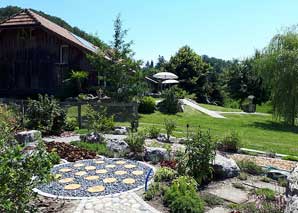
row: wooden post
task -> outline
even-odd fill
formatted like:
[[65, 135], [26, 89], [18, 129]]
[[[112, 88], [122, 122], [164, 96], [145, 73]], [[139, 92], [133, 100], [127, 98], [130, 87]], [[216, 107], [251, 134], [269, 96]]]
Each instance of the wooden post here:
[[82, 127], [82, 122], [81, 109], [81, 103], [78, 103], [78, 119], [79, 129], [83, 128]]

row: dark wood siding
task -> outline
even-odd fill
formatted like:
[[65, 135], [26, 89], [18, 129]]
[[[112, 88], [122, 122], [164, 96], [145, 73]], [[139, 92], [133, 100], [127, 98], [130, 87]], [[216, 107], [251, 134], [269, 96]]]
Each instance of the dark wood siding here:
[[[65, 85], [63, 81], [71, 70], [83, 70], [90, 71], [91, 68], [85, 56], [86, 52], [72, 45], [71, 43], [55, 34], [40, 27], [25, 27], [27, 28], [5, 29], [0, 30], [0, 95], [3, 96], [33, 95], [39, 93], [45, 93], [54, 94]], [[69, 64], [60, 64], [60, 51], [61, 45], [68, 45]]]

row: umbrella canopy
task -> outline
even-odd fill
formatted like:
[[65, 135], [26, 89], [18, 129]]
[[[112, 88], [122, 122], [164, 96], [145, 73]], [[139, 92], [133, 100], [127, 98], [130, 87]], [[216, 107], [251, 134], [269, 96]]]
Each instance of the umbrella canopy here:
[[176, 80], [171, 79], [173, 80], [166, 80], [161, 83], [163, 84], [177, 84], [180, 82]]
[[168, 72], [160, 72], [152, 76], [154, 77], [154, 78], [166, 80], [173, 79], [178, 79], [178, 76], [172, 73]]

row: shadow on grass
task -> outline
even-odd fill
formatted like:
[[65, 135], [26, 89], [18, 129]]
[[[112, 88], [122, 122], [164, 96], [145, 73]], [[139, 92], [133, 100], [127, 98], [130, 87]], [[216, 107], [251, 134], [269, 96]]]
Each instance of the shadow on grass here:
[[265, 122], [253, 122], [255, 123], [251, 124], [257, 128], [258, 128], [266, 130], [276, 131], [283, 132], [287, 132], [298, 133], [298, 127], [294, 127], [282, 122], [272, 121], [267, 121]]

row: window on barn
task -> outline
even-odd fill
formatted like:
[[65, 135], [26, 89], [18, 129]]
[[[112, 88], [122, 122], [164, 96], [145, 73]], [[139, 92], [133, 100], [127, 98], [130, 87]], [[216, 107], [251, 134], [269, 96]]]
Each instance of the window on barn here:
[[60, 50], [60, 63], [63, 64], [68, 64], [69, 60], [69, 46], [67, 45], [61, 45]]

